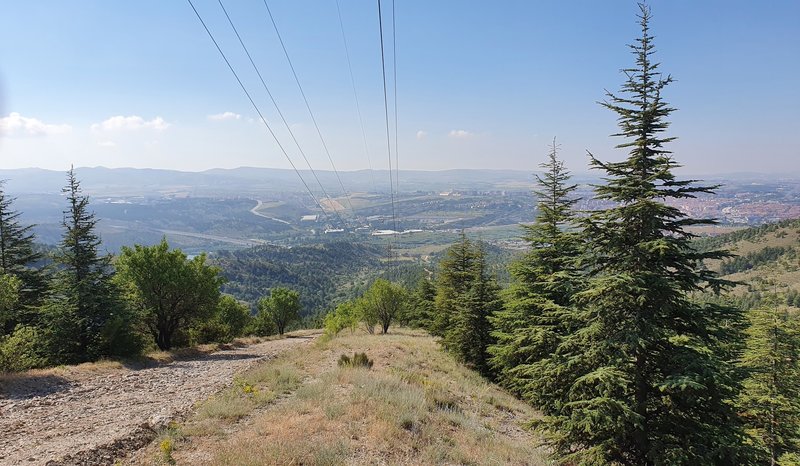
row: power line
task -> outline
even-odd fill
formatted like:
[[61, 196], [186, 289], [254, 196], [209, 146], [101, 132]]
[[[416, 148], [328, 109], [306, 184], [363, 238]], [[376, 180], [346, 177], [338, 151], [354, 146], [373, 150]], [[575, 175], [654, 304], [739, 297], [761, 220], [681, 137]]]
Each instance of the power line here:
[[228, 13], [222, 1], [223, 0], [217, 0], [226, 17], [239, 42], [246, 54], [252, 66], [260, 80], [262, 85], [277, 111], [292, 140], [295, 144], [320, 188], [323, 194], [330, 202], [335, 215], [341, 224], [346, 227], [348, 226], [337, 210], [334, 202], [326, 191], [306, 155], [295, 136], [290, 126], [284, 116], [277, 102], [266, 83], [258, 67], [255, 63], [250, 53]]
[[398, 138], [398, 124], [397, 91], [397, 73], [396, 50], [395, 0], [392, 0], [392, 31], [393, 53], [393, 83], [394, 105], [394, 121], [395, 143], [395, 190], [398, 201], [397, 209], [398, 211], [398, 217], [400, 217], [399, 208], [400, 210], [399, 195], [399, 161]]
[[392, 173], [391, 140], [389, 127], [388, 96], [386, 80], [386, 73], [382, 18], [381, 0], [377, 0], [378, 6], [379, 28], [380, 38], [381, 58], [383, 82], [383, 87], [386, 129], [388, 162], [389, 170], [390, 192], [394, 230], [397, 231], [397, 222], [394, 195], [393, 178]]
[[345, 33], [339, 0], [336, 0], [337, 12], [344, 45], [351, 82], [356, 105], [357, 112], [361, 130], [364, 149], [367, 158], [373, 190], [375, 190], [375, 184], [373, 168], [371, 163], [371, 159], [368, 146], [366, 133], [358, 97], [357, 89], [354, 77], [346, 34]]
[[346, 197], [348, 203], [352, 214], [355, 218], [355, 212], [353, 208], [349, 193], [345, 188], [331, 156], [328, 148], [320, 129], [298, 77], [274, 18], [268, 5], [267, 0], [262, 0], [265, 6], [274, 29], [277, 35], [285, 56], [292, 72], [294, 78], [311, 118], [317, 133], [320, 139], [325, 152], [341, 188]]
[[191, 7], [228, 67], [234, 76], [242, 90], [245, 94], [264, 125], [299, 178], [314, 202], [320, 209], [327, 220], [330, 220], [327, 214], [292, 161], [287, 152], [264, 117], [261, 111], [255, 102], [216, 40], [208, 27], [191, 0], [187, 0]]

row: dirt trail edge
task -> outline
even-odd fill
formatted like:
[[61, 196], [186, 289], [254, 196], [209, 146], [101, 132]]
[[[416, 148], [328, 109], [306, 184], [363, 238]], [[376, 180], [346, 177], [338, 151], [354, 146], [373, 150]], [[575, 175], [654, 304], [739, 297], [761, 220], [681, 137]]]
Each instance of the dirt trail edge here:
[[274, 357], [287, 349], [310, 343], [314, 338], [287, 338], [219, 352], [155, 367], [134, 370], [122, 369], [96, 374], [84, 374], [75, 377], [39, 376], [0, 389], [0, 465], [112, 464], [115, 458], [142, 447], [156, 436], [157, 431], [193, 408], [196, 403], [207, 398], [232, 382], [233, 376], [257, 362]]

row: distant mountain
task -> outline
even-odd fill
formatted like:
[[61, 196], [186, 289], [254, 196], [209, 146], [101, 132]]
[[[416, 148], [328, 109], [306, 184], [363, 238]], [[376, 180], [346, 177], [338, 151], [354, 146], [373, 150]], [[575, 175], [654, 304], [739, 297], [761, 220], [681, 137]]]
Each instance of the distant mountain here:
[[[305, 189], [294, 170], [283, 169], [243, 167], [234, 169], [213, 169], [201, 172], [188, 172], [172, 170], [123, 168], [82, 167], [75, 169], [85, 191], [90, 194], [108, 196], [155, 196], [167, 194], [184, 194], [202, 196], [231, 194], [240, 195], [253, 195], [278, 192], [301, 192]], [[399, 176], [400, 190], [405, 192], [422, 191], [467, 190], [529, 190], [533, 180], [533, 174], [526, 171], [504, 170], [455, 170], [433, 171], [401, 170]], [[8, 192], [19, 194], [58, 194], [65, 181], [65, 173], [58, 171], [33, 168], [29, 169], [0, 169], [0, 179], [6, 179]], [[388, 192], [388, 171], [384, 170], [339, 171], [343, 186], [350, 192]], [[333, 171], [316, 170], [317, 177], [331, 195], [338, 195], [342, 192], [336, 175]], [[317, 191], [317, 185], [310, 171], [302, 169], [301, 174], [313, 190]]]

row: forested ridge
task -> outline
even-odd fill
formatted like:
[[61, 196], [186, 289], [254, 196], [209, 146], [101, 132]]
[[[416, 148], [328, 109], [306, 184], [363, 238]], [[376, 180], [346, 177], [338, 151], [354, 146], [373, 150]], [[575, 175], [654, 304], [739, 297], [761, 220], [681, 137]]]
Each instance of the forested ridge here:
[[386, 251], [380, 247], [341, 241], [316, 245], [288, 247], [274, 246], [263, 246], [233, 251], [221, 251], [213, 255], [211, 262], [219, 267], [227, 281], [222, 290], [246, 301], [255, 301], [265, 290], [277, 286], [285, 286], [299, 291], [301, 295], [302, 311], [304, 315], [327, 310], [332, 303], [358, 294], [363, 287], [363, 283], [382, 270], [381, 260], [385, 259]]

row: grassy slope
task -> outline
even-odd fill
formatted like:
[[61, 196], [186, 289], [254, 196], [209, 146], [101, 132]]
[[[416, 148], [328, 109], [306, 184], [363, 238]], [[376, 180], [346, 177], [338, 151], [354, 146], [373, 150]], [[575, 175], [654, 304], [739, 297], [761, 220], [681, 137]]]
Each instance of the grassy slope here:
[[[748, 284], [754, 289], [772, 291], [777, 283], [779, 288], [800, 290], [800, 229], [800, 220], [792, 220], [739, 231], [699, 241], [705, 247], [720, 247], [740, 256], [757, 253], [769, 247], [773, 248], [780, 247], [787, 249], [776, 260], [758, 264], [751, 269], [727, 275], [726, 278]], [[708, 264], [712, 269], [719, 270], [720, 261], [713, 261]], [[749, 287], [741, 286], [736, 289], [737, 294], [746, 292]]]
[[[459, 364], [441, 350], [436, 342], [424, 333], [405, 330], [396, 330], [386, 336], [344, 332], [330, 341], [318, 341], [313, 350], [290, 352], [245, 374], [229, 389], [199, 407], [195, 415], [167, 432], [134, 462], [141, 464], [167, 463], [170, 455], [179, 464], [213, 464], [246, 465], [277, 464], [545, 464], [545, 453], [536, 446], [537, 438], [521, 426], [536, 416], [535, 411]], [[374, 362], [373, 369], [340, 368], [336, 363], [341, 354], [365, 351]]]

